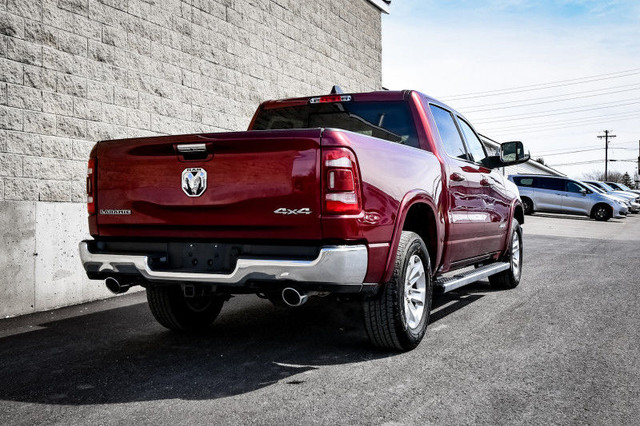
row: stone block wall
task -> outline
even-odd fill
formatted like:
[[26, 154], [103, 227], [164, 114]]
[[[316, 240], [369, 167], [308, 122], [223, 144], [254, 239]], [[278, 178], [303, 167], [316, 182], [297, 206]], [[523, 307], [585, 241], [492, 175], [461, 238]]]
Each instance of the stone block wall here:
[[[327, 93], [334, 83], [349, 91], [378, 90], [381, 84], [381, 12], [366, 0], [0, 0], [0, 203], [0, 234], [15, 233], [16, 229], [5, 229], [13, 223], [34, 227], [24, 230], [27, 240], [53, 237], [41, 227], [54, 226], [62, 244], [75, 244], [80, 237], [77, 224], [86, 222], [86, 217], [53, 217], [36, 228], [35, 221], [17, 221], [12, 217], [45, 202], [47, 212], [51, 202], [72, 204], [71, 211], [85, 201], [86, 160], [93, 145], [98, 140], [159, 134], [172, 134], [245, 129], [258, 103], [267, 99]], [[60, 268], [77, 269], [78, 264], [57, 259], [51, 265], [32, 269], [26, 287], [47, 279], [36, 274], [60, 272]], [[38, 305], [5, 307], [11, 302], [0, 300], [0, 317], [38, 310]], [[13, 283], [8, 281], [0, 261], [0, 286], [10, 294]], [[10, 252], [10, 238], [0, 235], [0, 256]], [[58, 306], [92, 297], [56, 297]], [[71, 285], [81, 285], [74, 274]], [[14, 291], [33, 293], [29, 288]]]

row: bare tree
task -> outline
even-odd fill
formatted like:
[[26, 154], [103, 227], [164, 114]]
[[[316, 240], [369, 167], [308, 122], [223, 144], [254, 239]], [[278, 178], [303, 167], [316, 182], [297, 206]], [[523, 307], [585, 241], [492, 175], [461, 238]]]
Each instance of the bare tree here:
[[[584, 178], [589, 180], [604, 181], [605, 179], [604, 172], [600, 171], [590, 171], [583, 174]], [[609, 171], [608, 176], [608, 181], [623, 183], [623, 173], [615, 171]]]

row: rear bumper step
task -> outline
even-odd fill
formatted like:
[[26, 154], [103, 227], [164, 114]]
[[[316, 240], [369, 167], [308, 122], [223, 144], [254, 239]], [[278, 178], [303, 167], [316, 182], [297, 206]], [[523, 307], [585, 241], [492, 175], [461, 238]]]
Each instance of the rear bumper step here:
[[239, 257], [235, 269], [228, 274], [174, 271], [159, 271], [151, 269], [149, 265], [149, 257], [144, 255], [95, 253], [90, 252], [88, 241], [82, 241], [79, 246], [80, 256], [85, 270], [105, 274], [128, 273], [133, 268], [145, 279], [152, 282], [183, 282], [234, 285], [241, 285], [251, 280], [272, 281], [290, 281], [362, 286], [367, 271], [368, 263], [367, 249], [365, 245], [324, 246], [320, 250], [318, 257], [312, 260], [255, 259]]
[[441, 278], [437, 279], [434, 284], [437, 291], [445, 293], [488, 277], [495, 274], [506, 270], [510, 268], [510, 263], [506, 262], [497, 262], [483, 266], [471, 271], [455, 275], [453, 277]]

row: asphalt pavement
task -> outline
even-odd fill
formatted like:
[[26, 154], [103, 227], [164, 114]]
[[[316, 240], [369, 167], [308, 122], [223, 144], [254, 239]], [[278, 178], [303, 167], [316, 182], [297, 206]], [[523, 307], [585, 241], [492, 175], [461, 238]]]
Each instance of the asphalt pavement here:
[[418, 349], [402, 354], [381, 351], [369, 346], [362, 322], [360, 305], [316, 298], [298, 309], [277, 308], [254, 296], [235, 297], [226, 305], [211, 331], [202, 335], [175, 335], [158, 325], [149, 312], [143, 292], [104, 301], [0, 321], [0, 424], [282, 424], [606, 424], [637, 424], [640, 413], [640, 216], [600, 223], [577, 218], [542, 214], [525, 218], [525, 261], [521, 285], [512, 291], [493, 291], [485, 280], [436, 299], [428, 333]]

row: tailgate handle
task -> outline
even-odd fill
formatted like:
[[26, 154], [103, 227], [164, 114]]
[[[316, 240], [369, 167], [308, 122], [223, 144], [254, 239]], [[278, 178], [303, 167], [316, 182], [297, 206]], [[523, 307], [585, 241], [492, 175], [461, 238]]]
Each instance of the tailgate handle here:
[[195, 153], [206, 152], [207, 150], [206, 146], [203, 142], [198, 144], [181, 144], [177, 145], [177, 151], [183, 154], [190, 153]]
[[184, 160], [206, 160], [209, 155], [206, 144], [202, 143], [197, 143], [193, 144], [179, 144], [175, 147]]

